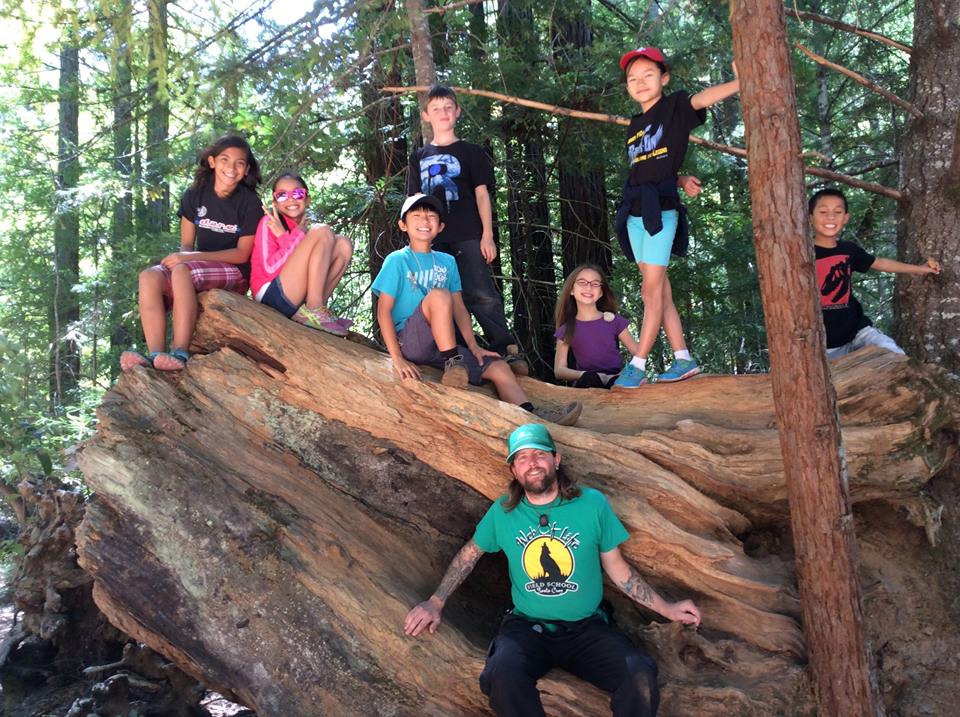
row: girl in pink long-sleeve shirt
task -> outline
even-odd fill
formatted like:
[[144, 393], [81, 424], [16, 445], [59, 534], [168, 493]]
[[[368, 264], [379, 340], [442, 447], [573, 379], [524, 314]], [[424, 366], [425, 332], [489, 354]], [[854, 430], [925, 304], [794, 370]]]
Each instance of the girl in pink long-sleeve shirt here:
[[352, 245], [345, 237], [335, 234], [328, 225], [320, 224], [307, 229], [306, 211], [309, 204], [309, 194], [304, 179], [293, 172], [284, 172], [275, 182], [273, 188], [274, 204], [259, 223], [255, 236], [251, 260], [250, 290], [256, 300], [307, 326], [342, 336], [346, 335], [350, 321], [335, 318], [326, 306], [352, 257]]

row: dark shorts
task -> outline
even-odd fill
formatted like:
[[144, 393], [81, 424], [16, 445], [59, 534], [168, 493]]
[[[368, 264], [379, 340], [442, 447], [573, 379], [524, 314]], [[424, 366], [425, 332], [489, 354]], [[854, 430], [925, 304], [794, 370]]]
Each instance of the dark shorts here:
[[[414, 313], [409, 317], [398, 335], [402, 355], [409, 361], [418, 365], [425, 365], [443, 369], [445, 361], [435, 343], [431, 329], [422, 311], [422, 306], [418, 306]], [[467, 370], [470, 384], [480, 386], [483, 382], [481, 374], [493, 361], [502, 360], [496, 357], [485, 357], [482, 366], [466, 347], [458, 345], [457, 350], [463, 358], [463, 363]]]
[[269, 306], [282, 314], [288, 318], [292, 318], [297, 311], [299, 307], [290, 302], [283, 290], [280, 278], [278, 275], [270, 283], [260, 299], [260, 303]]

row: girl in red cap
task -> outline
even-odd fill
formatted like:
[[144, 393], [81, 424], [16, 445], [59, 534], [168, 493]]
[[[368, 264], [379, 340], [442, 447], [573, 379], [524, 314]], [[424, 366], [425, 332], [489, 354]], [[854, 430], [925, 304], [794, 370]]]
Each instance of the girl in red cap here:
[[626, 145], [630, 170], [616, 218], [616, 228], [621, 247], [631, 261], [636, 261], [642, 275], [642, 295], [644, 311], [639, 340], [639, 351], [619, 376], [615, 385], [624, 388], [636, 388], [645, 382], [646, 359], [662, 326], [674, 352], [674, 360], [668, 369], [658, 377], [658, 381], [678, 381], [700, 373], [700, 368], [687, 349], [679, 316], [673, 300], [667, 269], [671, 253], [681, 256], [686, 255], [687, 231], [685, 212], [677, 191], [678, 172], [688, 147], [689, 132], [706, 121], [705, 108], [735, 94], [739, 89], [739, 79], [708, 88], [692, 96], [681, 90], [665, 96], [663, 92], [670, 79], [666, 58], [658, 48], [644, 47], [625, 53], [620, 60], [629, 96], [641, 105], [642, 113], [634, 115], [628, 130]]

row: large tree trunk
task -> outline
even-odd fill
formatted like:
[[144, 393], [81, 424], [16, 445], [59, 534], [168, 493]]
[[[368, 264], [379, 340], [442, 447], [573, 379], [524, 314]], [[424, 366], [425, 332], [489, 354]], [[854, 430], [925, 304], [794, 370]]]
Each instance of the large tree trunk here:
[[79, 213], [74, 195], [79, 183], [80, 169], [78, 149], [79, 139], [79, 52], [75, 39], [69, 36], [60, 52], [58, 153], [56, 182], [57, 204], [54, 220], [53, 282], [49, 313], [50, 345], [50, 389], [51, 407], [56, 411], [74, 401], [80, 373], [80, 347], [72, 332], [80, 317], [79, 297], [74, 288], [79, 280]]
[[[379, 37], [372, 37], [366, 48], [370, 61], [370, 68], [362, 73], [360, 80], [360, 97], [365, 116], [372, 130], [368, 133], [362, 146], [365, 179], [368, 186], [377, 188], [373, 194], [367, 210], [368, 250], [368, 268], [372, 279], [377, 275], [387, 255], [406, 244], [397, 224], [397, 207], [390, 204], [387, 198], [394, 193], [405, 194], [408, 143], [404, 133], [407, 122], [398, 96], [383, 97], [380, 88], [400, 80], [400, 69], [397, 63], [392, 63], [389, 72], [384, 68], [377, 53], [382, 49]], [[393, 0], [389, 0], [381, 5], [368, 8], [361, 12], [361, 18], [386, 12], [393, 8]], [[375, 330], [379, 334], [376, 318], [377, 304], [374, 296], [372, 317]]]
[[960, 372], [960, 331], [957, 326], [960, 315], [960, 281], [957, 276], [960, 263], [960, 140], [960, 63], [950, 60], [960, 54], [960, 0], [916, 3], [913, 49], [910, 60], [910, 101], [924, 113], [920, 119], [909, 114], [900, 155], [901, 186], [905, 199], [899, 206], [898, 239], [898, 259], [916, 264], [931, 256], [942, 261], [944, 272], [939, 277], [897, 276], [896, 304], [897, 337], [907, 353], [924, 361], [939, 363], [954, 373]]
[[731, 5], [735, 56], [742, 76], [742, 103], [749, 163], [754, 237], [769, 345], [774, 401], [784, 462], [804, 626], [820, 714], [868, 717], [878, 713], [865, 638], [856, 563], [854, 531], [835, 393], [830, 381], [811, 247], [807, 231], [799, 126], [783, 6], [780, 0], [733, 0]]
[[111, 220], [111, 266], [120, 268], [109, 272], [110, 280], [115, 285], [110, 297], [109, 322], [111, 348], [110, 367], [111, 380], [115, 380], [119, 369], [119, 353], [132, 343], [131, 330], [124, 324], [124, 312], [136, 302], [136, 272], [129, 270], [130, 254], [134, 236], [132, 180], [133, 169], [132, 162], [132, 50], [131, 46], [132, 4], [123, 2], [112, 20], [114, 36], [112, 49], [113, 81], [112, 93], [113, 115], [113, 167], [122, 188], [115, 200]]
[[[488, 389], [462, 391], [441, 386], [434, 372], [421, 383], [395, 379], [387, 355], [295, 325], [269, 309], [228, 292], [204, 294], [193, 350], [201, 353], [176, 377], [139, 369], [124, 376], [99, 409], [99, 435], [80, 453], [81, 466], [98, 499], [88, 507], [79, 546], [82, 565], [94, 575], [94, 598], [115, 625], [175, 661], [180, 667], [256, 709], [262, 715], [488, 715], [476, 682], [499, 609], [509, 601], [503, 562], [488, 556], [450, 602], [439, 634], [415, 640], [401, 636], [405, 612], [434, 588], [449, 560], [510, 478], [503, 463], [505, 435], [531, 415], [494, 399]], [[631, 534], [624, 554], [670, 597], [694, 596], [705, 613], [701, 632], [655, 623], [612, 593], [619, 622], [656, 654], [665, 684], [663, 715], [810, 714], [811, 703], [801, 659], [804, 653], [790, 563], [778, 557], [750, 557], [737, 537], [753, 527], [738, 505], [755, 505], [765, 521], [782, 524], [784, 485], [768, 376], [724, 377], [691, 380], [683, 390], [653, 385], [642, 396], [561, 388], [523, 378], [524, 389], [541, 405], [581, 398], [586, 406], [578, 428], [551, 428], [573, 476], [606, 492]], [[919, 517], [927, 506], [932, 535], [937, 512], [917, 492], [954, 452], [960, 412], [936, 373], [875, 349], [838, 361], [835, 378], [848, 443], [853, 497], [907, 505]], [[550, 715], [607, 715], [609, 698], [560, 672], [541, 682]]]
[[[608, 225], [608, 208], [603, 166], [595, 145], [595, 129], [574, 118], [562, 118], [559, 123], [559, 142], [558, 151], [562, 266], [565, 277], [580, 263], [597, 264], [608, 276], [613, 266]], [[569, 71], [574, 67], [584, 67], [584, 60], [590, 60], [593, 41], [591, 3], [587, 0], [560, 11], [554, 33], [553, 53], [559, 75], [579, 78], [579, 73]], [[567, 105], [575, 109], [594, 112], [599, 110], [593, 91], [582, 91], [568, 96]]]
[[149, 33], [148, 70], [147, 89], [149, 105], [146, 122], [147, 135], [146, 162], [144, 181], [147, 195], [143, 208], [144, 215], [141, 219], [141, 225], [146, 232], [156, 234], [170, 231], [170, 205], [169, 184], [167, 178], [169, 154], [168, 138], [170, 113], [167, 75], [168, 67], [168, 0], [148, 0]]

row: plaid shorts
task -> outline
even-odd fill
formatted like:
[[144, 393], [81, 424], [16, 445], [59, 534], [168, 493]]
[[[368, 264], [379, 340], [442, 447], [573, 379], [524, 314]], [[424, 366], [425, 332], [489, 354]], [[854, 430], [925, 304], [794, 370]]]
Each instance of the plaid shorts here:
[[[248, 281], [236, 265], [217, 261], [200, 261], [183, 262], [189, 269], [192, 283], [197, 293], [211, 289], [217, 288], [245, 295], [248, 289]], [[163, 292], [165, 303], [169, 308], [173, 302], [172, 281], [172, 271], [161, 264], [150, 267], [150, 271], [161, 271], [164, 276], [164, 288]]]

